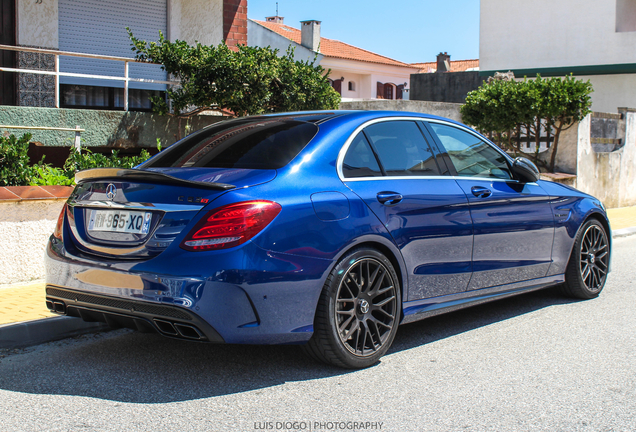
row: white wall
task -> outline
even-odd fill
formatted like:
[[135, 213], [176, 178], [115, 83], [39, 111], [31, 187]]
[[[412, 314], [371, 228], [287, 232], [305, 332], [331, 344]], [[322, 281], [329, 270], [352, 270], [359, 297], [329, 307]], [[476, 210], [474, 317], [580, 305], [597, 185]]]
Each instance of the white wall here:
[[57, 49], [59, 47], [58, 26], [58, 0], [46, 0], [39, 3], [34, 0], [17, 0], [17, 45], [32, 46], [42, 48], [53, 48]]
[[614, 75], [577, 76], [578, 79], [589, 80], [592, 84], [594, 92], [592, 94], [592, 111], [601, 112], [616, 112], [618, 107], [627, 107], [632, 108], [636, 107], [636, 74], [618, 74]]
[[[377, 97], [377, 82], [390, 83], [397, 85], [410, 82], [410, 74], [417, 73], [420, 69], [393, 66], [367, 62], [325, 57], [320, 64], [326, 69], [331, 69], [330, 78], [335, 79], [345, 77], [343, 84], [343, 92], [342, 96], [346, 98], [359, 98], [368, 99]], [[345, 92], [350, 77], [356, 79], [356, 85], [360, 80], [360, 85], [357, 87], [356, 96], [352, 96], [350, 91]]]
[[169, 39], [173, 41], [177, 39], [185, 41], [192, 45], [197, 41], [204, 45], [218, 45], [221, 41], [223, 37], [223, 0], [168, 0], [168, 25]]
[[43, 258], [46, 245], [49, 237], [52, 233], [65, 200], [41, 200], [0, 203], [0, 283], [7, 284], [30, 281], [44, 278], [44, 263]]
[[628, 112], [626, 116], [626, 124], [625, 145], [616, 151], [608, 153], [599, 153], [594, 151], [591, 144], [590, 135], [591, 116], [589, 115], [578, 124], [577, 167], [576, 188], [600, 199], [606, 207], [611, 208], [623, 207], [636, 205], [636, 171], [634, 167], [636, 163], [636, 113]]
[[282, 37], [273, 31], [251, 20], [247, 19], [248, 37], [248, 46], [263, 47], [269, 47], [279, 50], [279, 55], [284, 55], [291, 44], [294, 48], [294, 59], [304, 61], [314, 61], [314, 57], [319, 64], [324, 55], [317, 54], [311, 50], [297, 43]]
[[[168, 36], [171, 40], [180, 39], [192, 44], [197, 41], [207, 45], [216, 45], [220, 43], [223, 37], [223, 0], [167, 0], [168, 16]], [[45, 0], [39, 3], [34, 0], [17, 0], [18, 30], [17, 41], [19, 45], [33, 46], [47, 48], [59, 48], [58, 25], [58, 0]]]
[[[636, 32], [616, 32], [616, 5], [618, 0], [535, 0], [531, 2], [519, 0], [480, 0], [480, 71], [587, 65], [602, 65], [628, 63], [636, 63]], [[630, 0], [635, 8], [636, 3]]]

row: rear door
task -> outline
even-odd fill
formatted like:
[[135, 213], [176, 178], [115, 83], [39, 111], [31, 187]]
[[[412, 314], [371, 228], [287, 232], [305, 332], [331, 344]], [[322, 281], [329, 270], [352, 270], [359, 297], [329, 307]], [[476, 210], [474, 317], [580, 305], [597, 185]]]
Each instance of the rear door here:
[[492, 145], [470, 131], [453, 125], [429, 121], [428, 126], [451, 165], [457, 182], [468, 199], [474, 228], [473, 273], [468, 289], [477, 289], [545, 277], [551, 262], [551, 254], [554, 235], [554, 220], [548, 194], [536, 183], [523, 183], [513, 178], [507, 158]]
[[471, 275], [472, 227], [466, 196], [451, 176], [445, 175], [445, 165], [433, 151], [426, 140], [420, 125], [411, 119], [371, 122], [356, 134], [348, 147], [342, 162], [340, 175], [347, 187], [360, 196], [391, 233], [395, 242], [402, 252], [408, 271], [408, 301], [465, 291]]

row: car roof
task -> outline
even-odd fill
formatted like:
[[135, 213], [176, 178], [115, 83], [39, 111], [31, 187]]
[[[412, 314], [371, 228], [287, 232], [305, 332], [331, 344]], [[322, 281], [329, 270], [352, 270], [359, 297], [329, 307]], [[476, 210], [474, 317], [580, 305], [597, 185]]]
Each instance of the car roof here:
[[258, 117], [266, 118], [279, 117], [289, 117], [301, 121], [310, 121], [319, 124], [325, 123], [333, 119], [348, 120], [362, 119], [367, 120], [371, 120], [376, 118], [393, 117], [413, 117], [446, 121], [452, 123], [465, 126], [461, 123], [448, 118], [420, 112], [381, 110], [322, 110], [320, 111], [304, 111], [280, 113], [260, 115]]

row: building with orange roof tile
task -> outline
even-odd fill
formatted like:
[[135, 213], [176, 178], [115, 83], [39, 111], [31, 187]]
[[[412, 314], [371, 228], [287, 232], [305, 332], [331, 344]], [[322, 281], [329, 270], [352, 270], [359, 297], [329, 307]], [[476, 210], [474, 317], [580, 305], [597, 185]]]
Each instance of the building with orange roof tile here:
[[406, 99], [411, 74], [420, 72], [417, 67], [337, 40], [321, 37], [320, 32], [321, 22], [313, 20], [301, 22], [301, 30], [284, 24], [283, 17], [273, 16], [264, 21], [248, 20], [248, 45], [277, 48], [284, 53], [289, 46], [293, 46], [296, 59], [316, 61], [327, 70], [331, 70], [329, 78], [334, 88], [342, 95], [343, 99]]
[[[479, 59], [471, 59], [469, 60], [455, 60], [449, 61], [450, 69], [446, 72], [454, 72], [479, 71]], [[418, 68], [420, 73], [433, 73], [437, 71], [437, 62], [426, 62], [422, 63], [411, 63], [411, 65]]]

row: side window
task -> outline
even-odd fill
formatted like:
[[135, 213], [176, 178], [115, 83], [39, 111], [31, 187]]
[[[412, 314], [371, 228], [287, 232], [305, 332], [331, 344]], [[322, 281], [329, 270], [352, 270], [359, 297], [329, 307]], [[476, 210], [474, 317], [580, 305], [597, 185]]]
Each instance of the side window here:
[[512, 175], [505, 157], [486, 142], [474, 135], [460, 129], [451, 126], [430, 122], [429, 124], [436, 134], [445, 149], [459, 176], [478, 177], [485, 177], [505, 179], [513, 179]]
[[381, 164], [388, 176], [418, 176], [441, 175], [434, 155], [416, 123], [412, 121], [388, 121], [371, 125], [364, 129], [364, 133], [369, 139], [379, 158]]
[[348, 149], [343, 162], [342, 172], [345, 178], [381, 176], [382, 174], [375, 157], [370, 147], [368, 142], [363, 133], [359, 133], [354, 139]]

